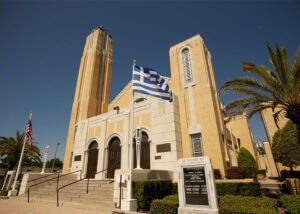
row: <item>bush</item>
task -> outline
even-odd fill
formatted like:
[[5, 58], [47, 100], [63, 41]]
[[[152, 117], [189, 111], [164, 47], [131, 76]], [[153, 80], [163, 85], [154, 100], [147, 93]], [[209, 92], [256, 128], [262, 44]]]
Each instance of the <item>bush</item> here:
[[133, 184], [133, 190], [134, 198], [138, 199], [137, 200], [139, 210], [140, 209], [147, 211], [150, 209], [150, 205], [153, 199], [162, 199], [164, 196], [173, 194], [172, 193], [172, 189], [173, 183], [169, 180], [150, 180], [148, 181], [134, 181]]
[[260, 184], [258, 183], [216, 183], [217, 194], [218, 196], [231, 195], [252, 196], [259, 196], [261, 195]]
[[177, 195], [178, 193], [178, 183], [172, 183], [172, 195]]
[[289, 178], [296, 178], [300, 179], [300, 171], [293, 171], [281, 170], [280, 173], [281, 173], [281, 177], [282, 179]]
[[222, 175], [221, 177], [221, 173], [219, 169], [214, 169], [214, 175], [215, 179], [221, 179]]
[[167, 196], [162, 199], [157, 199], [152, 201], [151, 205], [150, 210], [152, 214], [167, 214], [165, 213], [172, 214], [177, 214], [177, 212], [179, 204], [178, 195], [169, 195], [171, 196]]
[[8, 190], [0, 190], [0, 196], [7, 196], [8, 192]]
[[226, 177], [229, 179], [242, 179], [246, 176], [244, 176], [245, 172], [244, 174], [244, 169], [240, 167], [230, 167], [232, 168], [227, 168], [226, 171]]
[[238, 166], [244, 168], [245, 176], [247, 178], [252, 178], [253, 176], [253, 170], [255, 173], [258, 169], [258, 165], [254, 157], [253, 156], [246, 148], [242, 147], [239, 152], [238, 155]]
[[281, 196], [280, 200], [282, 204], [282, 206], [288, 210], [288, 213], [293, 214], [299, 214], [300, 212], [300, 195], [284, 195], [282, 196]]
[[219, 199], [219, 206], [220, 206], [219, 210], [219, 214], [242, 214], [240, 213], [247, 214], [278, 214], [276, 202], [277, 201], [267, 198], [239, 196], [226, 195], [228, 196], [220, 196]]
[[257, 175], [258, 174], [266, 175], [266, 170], [265, 169], [261, 169], [257, 171]]

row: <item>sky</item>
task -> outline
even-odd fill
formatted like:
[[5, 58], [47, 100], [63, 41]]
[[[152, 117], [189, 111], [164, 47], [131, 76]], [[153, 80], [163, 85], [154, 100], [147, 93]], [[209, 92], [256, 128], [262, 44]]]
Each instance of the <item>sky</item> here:
[[[5, 137], [16, 136], [16, 131], [25, 132], [29, 114], [32, 109], [33, 136], [43, 154], [45, 146], [50, 145], [49, 158], [53, 158], [56, 144], [60, 143], [57, 156], [63, 159], [72, 105], [79, 66], [86, 38], [94, 28], [103, 25], [111, 33], [113, 40], [113, 70], [111, 94], [111, 101], [130, 80], [132, 62], [135, 58], [139, 65], [155, 68], [161, 75], [170, 76], [169, 50], [171, 46], [197, 34], [203, 38], [206, 46], [211, 54], [218, 87], [227, 80], [245, 75], [242, 71], [242, 63], [246, 61], [270, 67], [266, 45], [267, 41], [273, 47], [277, 44], [286, 48], [292, 60], [300, 43], [300, 29], [299, 25], [300, 15], [300, 1], [221, 1], [177, 1], [173, 0], [155, 1], [136, 0], [91, 1], [10, 1], [0, 0], [0, 135]], [[267, 140], [265, 130], [259, 117], [255, 116], [250, 121], [254, 140]], [[234, 95], [230, 94], [220, 98], [225, 103], [232, 99]]]

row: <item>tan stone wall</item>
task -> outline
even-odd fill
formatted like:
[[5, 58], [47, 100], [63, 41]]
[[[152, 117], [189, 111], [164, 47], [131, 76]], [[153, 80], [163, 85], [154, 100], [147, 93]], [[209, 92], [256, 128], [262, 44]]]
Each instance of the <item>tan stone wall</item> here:
[[[219, 101], [217, 97], [216, 85], [210, 56], [199, 34], [171, 47], [169, 52], [172, 81], [172, 87], [174, 94], [178, 97], [179, 105], [180, 117], [181, 133], [183, 153], [183, 157], [193, 157], [190, 135], [194, 133], [201, 133], [202, 137], [204, 155], [211, 158], [214, 168], [219, 169], [224, 176], [225, 164], [225, 151], [222, 145], [222, 129], [223, 131], [220, 115]], [[194, 83], [186, 85], [184, 75], [181, 54], [184, 48], [188, 48], [190, 52], [190, 57]]]
[[[272, 109], [268, 108], [270, 109], [265, 109], [265, 110], [261, 112], [262, 119], [265, 126], [267, 135], [270, 142], [272, 143], [273, 137], [275, 133], [278, 129], [274, 121]], [[280, 115], [278, 123], [279, 128], [281, 128], [285, 125], [288, 120], [288, 119]]]
[[73, 104], [66, 145], [64, 161], [63, 172], [66, 173], [69, 171], [70, 167], [72, 153], [74, 149], [75, 127], [78, 122], [85, 119], [107, 112], [110, 99], [110, 91], [112, 71], [112, 40], [107, 31], [102, 28], [98, 28], [93, 30], [91, 34], [87, 37], [80, 65]]
[[253, 156], [255, 159], [257, 155], [255, 146], [253, 141], [251, 132], [250, 131], [249, 120], [248, 122], [247, 116], [243, 115], [245, 116], [240, 115], [242, 116], [236, 116], [236, 117], [231, 119], [226, 125], [231, 132], [233, 132], [234, 136], [241, 141], [240, 142], [239, 148], [243, 147], [247, 149]]

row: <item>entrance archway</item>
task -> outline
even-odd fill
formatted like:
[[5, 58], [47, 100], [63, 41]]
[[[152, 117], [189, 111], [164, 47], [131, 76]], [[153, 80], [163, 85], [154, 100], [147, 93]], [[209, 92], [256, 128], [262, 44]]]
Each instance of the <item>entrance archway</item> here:
[[[140, 156], [140, 167], [143, 169], [150, 169], [150, 145], [149, 138], [147, 134], [147, 133], [142, 131], [141, 147]], [[134, 138], [133, 148], [134, 154], [134, 168], [138, 167], [137, 166], [136, 147], [136, 143]]]
[[121, 151], [120, 140], [118, 137], [114, 137], [110, 140], [108, 150], [108, 165], [107, 178], [114, 178], [114, 173], [116, 169], [120, 169], [121, 165]]
[[98, 143], [95, 141], [94, 141], [89, 145], [88, 152], [88, 157], [87, 170], [86, 177], [89, 178], [95, 178], [95, 175], [97, 171], [98, 153]]

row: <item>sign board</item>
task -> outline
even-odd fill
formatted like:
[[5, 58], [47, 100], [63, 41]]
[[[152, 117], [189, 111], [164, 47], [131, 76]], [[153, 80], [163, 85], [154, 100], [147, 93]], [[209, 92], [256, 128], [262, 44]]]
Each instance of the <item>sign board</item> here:
[[178, 180], [178, 189], [179, 203], [178, 214], [218, 214], [218, 207], [216, 191], [214, 178], [213, 169], [210, 159], [208, 157], [202, 156], [203, 157], [186, 158], [178, 160], [177, 166]]
[[204, 167], [194, 167], [192, 168], [183, 168], [184, 181], [185, 195], [186, 204], [197, 205], [209, 205], [207, 189], [206, 183], [205, 172]]

